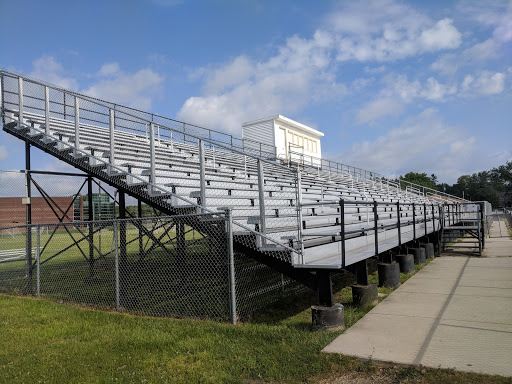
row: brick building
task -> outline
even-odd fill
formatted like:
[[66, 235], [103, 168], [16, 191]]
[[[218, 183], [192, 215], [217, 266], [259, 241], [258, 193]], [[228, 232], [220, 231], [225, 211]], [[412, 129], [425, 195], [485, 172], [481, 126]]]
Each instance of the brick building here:
[[[26, 206], [23, 202], [23, 198], [19, 197], [0, 197], [0, 227], [23, 225], [26, 223]], [[50, 207], [43, 197], [31, 197], [32, 224], [51, 223], [55, 223], [59, 220], [55, 215]], [[68, 218], [64, 218], [62, 222], [68, 222], [83, 219], [83, 195], [76, 198], [79, 209], [71, 207], [67, 213]], [[69, 207], [73, 200], [74, 196], [67, 196], [63, 197], [52, 197], [52, 199], [58, 207], [64, 211]], [[61, 216], [59, 209], [54, 206], [55, 211]]]

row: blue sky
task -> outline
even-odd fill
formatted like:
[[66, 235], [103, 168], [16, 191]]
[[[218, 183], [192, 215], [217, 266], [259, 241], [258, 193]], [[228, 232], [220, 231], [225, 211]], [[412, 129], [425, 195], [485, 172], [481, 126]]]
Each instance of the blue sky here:
[[[306, 1], [219, 0], [215, 1], [158, 0], [50, 1], [2, 0], [0, 4], [3, 34], [0, 67], [12, 70], [91, 95], [240, 136], [242, 122], [281, 114], [325, 132], [321, 147], [324, 157], [396, 177], [410, 171], [435, 173], [441, 182], [454, 183], [458, 176], [492, 168], [512, 159], [512, 1]], [[23, 144], [1, 132], [0, 137], [0, 169], [24, 169]], [[32, 158], [38, 169], [65, 169], [58, 161], [35, 150]]]

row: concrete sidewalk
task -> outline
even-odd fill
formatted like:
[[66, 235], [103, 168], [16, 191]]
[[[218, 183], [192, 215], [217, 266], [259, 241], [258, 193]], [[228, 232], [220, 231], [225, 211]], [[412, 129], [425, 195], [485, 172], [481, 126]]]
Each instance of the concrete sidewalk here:
[[[465, 371], [512, 376], [512, 257], [502, 257], [502, 251], [512, 256], [512, 240], [508, 237], [494, 245], [492, 239], [486, 239], [486, 258], [460, 256], [456, 257], [444, 256], [436, 259], [420, 271], [374, 308], [353, 326], [324, 349], [326, 353], [338, 353], [376, 361], [449, 368]], [[495, 258], [493, 249], [499, 251]]]

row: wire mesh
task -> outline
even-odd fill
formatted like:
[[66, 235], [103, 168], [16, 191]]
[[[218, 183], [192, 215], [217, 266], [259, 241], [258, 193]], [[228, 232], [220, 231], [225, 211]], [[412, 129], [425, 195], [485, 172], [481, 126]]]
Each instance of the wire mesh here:
[[[91, 180], [92, 190], [88, 189], [88, 176], [83, 174], [46, 174], [35, 171], [29, 173], [31, 192], [31, 226], [22, 225], [26, 219], [27, 205], [21, 203], [26, 196], [27, 174], [23, 171], [0, 171], [0, 279], [0, 293], [38, 295], [60, 302], [68, 302], [96, 308], [157, 316], [208, 318], [224, 321], [232, 318], [229, 261], [226, 245], [226, 219], [224, 214], [191, 214], [168, 217], [147, 204], [127, 198], [124, 216], [131, 219], [119, 220], [119, 196], [107, 185], [96, 179]], [[300, 284], [241, 253], [234, 254], [236, 318], [247, 319], [257, 310], [283, 297], [303, 292], [306, 288]], [[83, 221], [88, 218], [89, 191], [92, 193], [92, 221]], [[28, 259], [26, 249], [32, 249]]]

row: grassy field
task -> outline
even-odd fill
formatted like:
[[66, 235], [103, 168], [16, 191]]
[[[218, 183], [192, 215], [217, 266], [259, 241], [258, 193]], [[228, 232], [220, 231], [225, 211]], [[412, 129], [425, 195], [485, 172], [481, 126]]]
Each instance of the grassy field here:
[[[321, 349], [336, 337], [340, 332], [312, 332], [309, 306], [315, 295], [304, 295], [279, 302], [256, 315], [251, 320], [236, 326], [210, 321], [155, 318], [86, 309], [71, 305], [63, 305], [47, 300], [0, 295], [0, 383], [101, 383], [105, 382], [192, 383], [310, 383], [327, 382], [336, 377], [343, 376], [358, 377], [360, 383], [387, 380], [391, 382], [455, 383], [505, 383], [511, 381], [504, 378], [439, 370], [392, 367], [381, 367], [342, 356], [320, 354]], [[340, 279], [335, 301], [345, 303], [347, 324], [348, 328], [370, 309], [351, 307], [350, 288], [339, 288], [349, 282]], [[379, 289], [381, 293], [390, 293], [390, 289]], [[377, 277], [374, 273], [370, 278], [375, 282]], [[410, 276], [402, 275], [404, 281]]]

